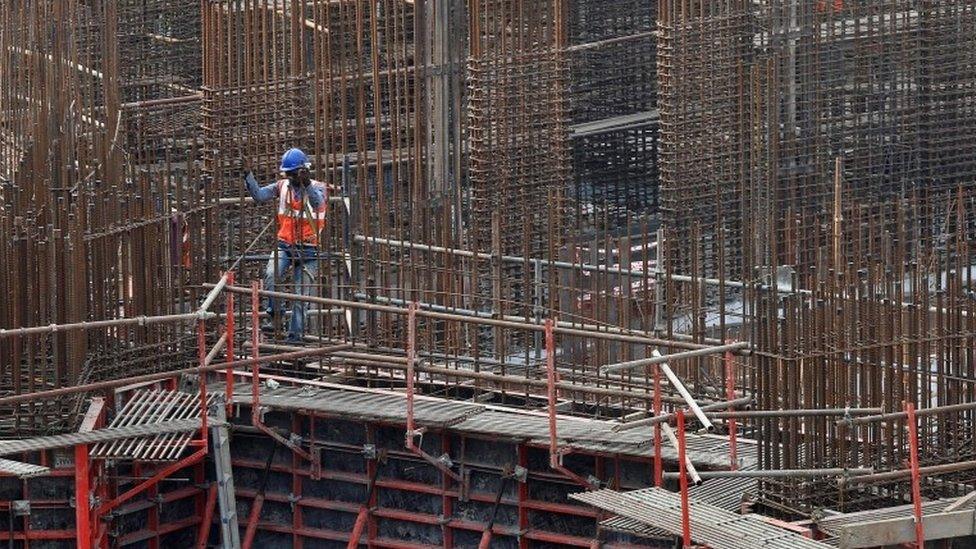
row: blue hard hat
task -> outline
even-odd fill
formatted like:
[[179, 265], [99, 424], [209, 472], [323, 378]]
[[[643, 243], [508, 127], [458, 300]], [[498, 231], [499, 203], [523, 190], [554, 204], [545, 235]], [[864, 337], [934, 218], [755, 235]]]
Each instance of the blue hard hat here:
[[280, 168], [280, 171], [285, 172], [289, 172], [301, 168], [310, 168], [311, 164], [308, 158], [304, 152], [297, 148], [292, 148], [283, 155]]

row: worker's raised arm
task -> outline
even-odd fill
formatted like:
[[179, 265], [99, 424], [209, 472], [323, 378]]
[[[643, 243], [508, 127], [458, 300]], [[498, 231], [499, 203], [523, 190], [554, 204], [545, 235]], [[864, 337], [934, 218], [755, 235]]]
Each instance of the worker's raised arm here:
[[309, 202], [312, 207], [317, 209], [325, 203], [326, 195], [324, 186], [316, 184], [314, 184], [307, 187]]
[[248, 191], [252, 198], [257, 202], [266, 202], [272, 200], [277, 196], [278, 188], [277, 182], [261, 187], [252, 172], [248, 171], [245, 176], [245, 184]]

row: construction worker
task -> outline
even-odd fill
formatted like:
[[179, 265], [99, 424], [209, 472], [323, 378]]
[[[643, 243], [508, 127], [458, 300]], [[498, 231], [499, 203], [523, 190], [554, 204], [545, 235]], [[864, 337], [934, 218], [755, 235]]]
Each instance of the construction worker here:
[[[325, 226], [329, 187], [323, 183], [310, 178], [311, 163], [303, 151], [293, 147], [282, 156], [280, 171], [283, 177], [275, 183], [261, 187], [250, 169], [246, 169], [245, 182], [248, 191], [254, 200], [260, 203], [278, 199], [277, 217], [278, 227], [276, 248], [267, 264], [264, 280], [264, 288], [273, 292], [276, 285], [276, 275], [283, 275], [291, 268], [295, 287], [294, 292], [301, 295], [311, 295], [318, 270], [319, 241], [321, 232]], [[306, 302], [294, 301], [292, 305], [292, 314], [288, 328], [288, 341], [293, 343], [302, 341], [306, 316]], [[262, 331], [274, 331], [281, 317], [282, 307], [280, 301], [268, 297], [267, 308], [269, 319], [262, 324]]]

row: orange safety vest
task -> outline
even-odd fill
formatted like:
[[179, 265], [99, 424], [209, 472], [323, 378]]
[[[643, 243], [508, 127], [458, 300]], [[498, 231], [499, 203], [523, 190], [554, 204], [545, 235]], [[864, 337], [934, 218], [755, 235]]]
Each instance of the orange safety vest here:
[[318, 244], [318, 235], [325, 228], [328, 199], [326, 187], [323, 183], [313, 180], [309, 186], [317, 186], [322, 189], [324, 201], [322, 205], [314, 210], [307, 200], [307, 192], [301, 199], [291, 190], [289, 179], [278, 180], [278, 196], [279, 200], [277, 216], [279, 228], [277, 235], [278, 239], [290, 245], [298, 243], [314, 246]]

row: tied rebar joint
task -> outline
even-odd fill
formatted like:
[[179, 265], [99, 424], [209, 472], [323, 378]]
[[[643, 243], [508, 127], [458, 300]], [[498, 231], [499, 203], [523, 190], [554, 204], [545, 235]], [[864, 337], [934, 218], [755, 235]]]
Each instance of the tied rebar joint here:
[[287, 501], [289, 505], [292, 512], [294, 512], [296, 505], [302, 498], [302, 496], [297, 496], [293, 493], [289, 493], [287, 497]]
[[376, 460], [378, 456], [376, 445], [372, 444], [367, 444], [363, 446], [362, 453], [365, 459], [370, 460]]

